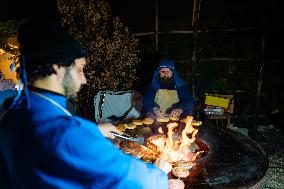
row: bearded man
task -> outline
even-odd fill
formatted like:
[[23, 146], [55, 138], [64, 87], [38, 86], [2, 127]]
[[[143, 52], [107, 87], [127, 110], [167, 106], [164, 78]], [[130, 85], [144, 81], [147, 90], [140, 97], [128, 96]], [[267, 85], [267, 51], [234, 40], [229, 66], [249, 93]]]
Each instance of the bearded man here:
[[117, 148], [103, 136], [110, 137], [110, 130], [120, 133], [113, 125], [107, 124], [99, 126], [82, 118], [71, 115], [66, 106], [67, 97], [74, 97], [86, 81], [84, 70], [86, 52], [75, 39], [52, 24], [43, 24], [37, 23], [25, 23], [20, 27], [18, 38], [20, 45], [22, 74], [24, 83], [29, 85], [29, 88], [25, 87], [21, 95], [16, 97], [1, 119], [0, 124], [0, 188], [23, 189], [21, 188], [39, 189], [43, 188], [78, 189], [88, 188], [92, 189], [111, 188], [121, 189], [134, 188], [164, 189], [169, 187], [167, 174], [157, 167], [125, 154]]
[[158, 67], [154, 73], [152, 81], [145, 94], [143, 100], [143, 109], [146, 117], [163, 117], [168, 116], [177, 117], [189, 115], [192, 115], [194, 111], [194, 106], [195, 102], [193, 98], [192, 93], [186, 85], [186, 84], [176, 71], [174, 66], [174, 62], [170, 60], [161, 60]]

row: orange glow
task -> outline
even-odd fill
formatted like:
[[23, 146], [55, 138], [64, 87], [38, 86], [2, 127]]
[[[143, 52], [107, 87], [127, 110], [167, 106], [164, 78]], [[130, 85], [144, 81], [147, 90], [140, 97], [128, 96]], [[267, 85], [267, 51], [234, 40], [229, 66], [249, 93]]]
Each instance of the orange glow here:
[[[167, 161], [171, 163], [175, 163], [175, 162], [183, 160], [186, 161], [194, 161], [199, 154], [203, 152], [204, 151], [200, 151], [196, 153], [190, 152], [189, 147], [193, 144], [196, 139], [196, 135], [199, 129], [195, 129], [192, 125], [193, 116], [186, 116], [185, 121], [186, 125], [182, 132], [181, 136], [181, 140], [174, 140], [173, 136], [174, 134], [174, 129], [179, 126], [177, 122], [167, 124], [168, 131], [166, 140], [162, 139], [156, 139], [151, 142], [155, 144], [156, 144], [161, 154], [159, 158]], [[189, 139], [188, 135], [192, 135]]]

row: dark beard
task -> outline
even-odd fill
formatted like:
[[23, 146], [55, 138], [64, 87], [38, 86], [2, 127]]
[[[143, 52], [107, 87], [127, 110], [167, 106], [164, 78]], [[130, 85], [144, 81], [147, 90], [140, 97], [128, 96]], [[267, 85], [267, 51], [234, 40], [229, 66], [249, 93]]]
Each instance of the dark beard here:
[[167, 84], [165, 85], [173, 84], [174, 79], [172, 78], [174, 77], [169, 78], [165, 77], [159, 77], [158, 81], [159, 81], [160, 84]]
[[76, 89], [75, 88], [75, 84], [73, 79], [71, 75], [69, 70], [66, 70], [62, 83], [63, 88], [65, 93], [65, 96], [69, 98], [74, 99], [77, 97]]

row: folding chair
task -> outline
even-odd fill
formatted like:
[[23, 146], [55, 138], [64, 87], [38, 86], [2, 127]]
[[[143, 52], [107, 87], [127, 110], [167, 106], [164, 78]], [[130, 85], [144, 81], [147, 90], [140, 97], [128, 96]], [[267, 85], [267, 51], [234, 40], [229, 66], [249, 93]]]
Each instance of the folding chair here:
[[112, 91], [101, 91], [96, 94], [94, 98], [95, 114], [95, 120], [98, 122], [112, 122], [112, 123], [125, 121], [126, 120], [139, 118], [141, 113], [142, 105], [142, 100], [143, 96], [139, 93], [137, 91], [129, 90], [127, 91], [120, 91], [116, 92]]
[[[224, 121], [226, 121], [226, 127], [229, 128], [233, 125], [231, 125], [231, 120], [233, 117], [234, 99], [233, 95], [215, 94], [205, 94], [205, 103], [206, 109], [204, 109], [206, 119], [213, 120], [215, 120], [217, 126], [218, 125], [224, 125]], [[207, 109], [207, 114], [206, 112]]]

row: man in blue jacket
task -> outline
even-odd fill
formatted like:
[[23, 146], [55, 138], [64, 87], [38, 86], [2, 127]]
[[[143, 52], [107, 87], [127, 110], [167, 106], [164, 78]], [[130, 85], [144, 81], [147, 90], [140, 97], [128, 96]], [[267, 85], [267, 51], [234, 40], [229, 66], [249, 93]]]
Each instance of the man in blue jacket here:
[[192, 96], [192, 93], [186, 85], [186, 84], [176, 71], [174, 66], [174, 62], [170, 60], [161, 60], [159, 65], [157, 69], [154, 73], [152, 81], [147, 91], [144, 96], [143, 103], [143, 107], [146, 117], [161, 117], [170, 116], [177, 117], [189, 115], [192, 115], [194, 111], [194, 104], [195, 102]]
[[99, 189], [103, 188], [130, 189], [144, 188], [155, 189], [168, 189], [168, 177], [162, 170], [152, 164], [148, 164], [124, 153], [118, 149], [108, 140], [104, 136], [109, 136], [109, 131], [115, 130], [112, 125], [98, 126], [98, 125], [76, 116], [71, 115], [66, 106], [67, 97], [75, 96], [82, 85], [87, 82], [83, 70], [86, 63], [84, 50], [76, 40], [67, 34], [50, 26], [37, 26], [27, 23], [20, 27], [18, 38], [20, 45], [22, 74], [24, 83], [28, 80], [29, 88], [25, 87], [21, 95], [16, 97], [1, 119], [0, 124], [0, 176], [4, 176], [0, 180], [1, 188], [26, 189], [45, 189], [49, 188], [72, 189]]

